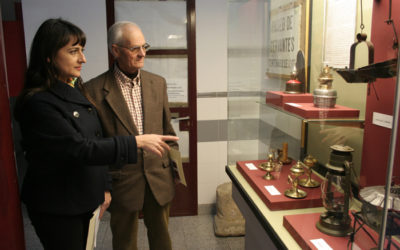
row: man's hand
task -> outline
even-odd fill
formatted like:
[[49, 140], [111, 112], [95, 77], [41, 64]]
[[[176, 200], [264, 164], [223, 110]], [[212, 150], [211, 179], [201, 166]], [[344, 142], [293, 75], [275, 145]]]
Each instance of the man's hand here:
[[106, 211], [109, 206], [111, 202], [111, 195], [109, 191], [106, 191], [104, 195], [105, 195], [105, 199], [102, 205], [101, 206], [99, 217], [99, 219], [101, 219], [105, 211]]
[[170, 136], [151, 134], [143, 134], [145, 135], [141, 135], [134, 137], [136, 138], [137, 146], [148, 152], [154, 153], [160, 157], [162, 157], [163, 153], [167, 150], [167, 151], [171, 150], [167, 143], [164, 142], [167, 141], [175, 141], [179, 140], [179, 137], [174, 136]]

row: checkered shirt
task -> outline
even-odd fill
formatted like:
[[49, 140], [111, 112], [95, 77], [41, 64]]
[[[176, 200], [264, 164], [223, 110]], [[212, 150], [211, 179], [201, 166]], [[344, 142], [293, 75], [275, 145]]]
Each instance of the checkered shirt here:
[[142, 99], [141, 87], [140, 74], [140, 70], [136, 78], [132, 79], [127, 76], [116, 66], [114, 68], [114, 75], [117, 82], [121, 90], [127, 105], [132, 118], [137, 128], [139, 135], [143, 134], [143, 122]]

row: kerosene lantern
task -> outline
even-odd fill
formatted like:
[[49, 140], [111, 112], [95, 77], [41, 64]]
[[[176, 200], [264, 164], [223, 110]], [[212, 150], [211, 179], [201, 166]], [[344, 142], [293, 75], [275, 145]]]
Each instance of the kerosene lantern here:
[[342, 145], [334, 145], [330, 147], [332, 150], [329, 161], [325, 166], [327, 170], [324, 180], [321, 185], [323, 206], [325, 207], [326, 211], [320, 215], [320, 218], [316, 225], [319, 230], [324, 233], [333, 236], [339, 236], [339, 237], [348, 235], [352, 230], [351, 223], [351, 219], [349, 215], [349, 206], [351, 195], [351, 178], [350, 174], [352, 166], [352, 152], [354, 151], [351, 147]]

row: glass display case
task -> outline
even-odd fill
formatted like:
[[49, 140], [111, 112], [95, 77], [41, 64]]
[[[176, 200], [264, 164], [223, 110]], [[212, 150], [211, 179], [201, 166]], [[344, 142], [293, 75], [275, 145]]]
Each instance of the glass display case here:
[[[314, 249], [326, 247], [341, 249], [351, 246], [366, 249], [377, 247], [381, 249], [399, 249], [400, 243], [398, 239], [400, 223], [399, 170], [397, 156], [400, 152], [394, 145], [398, 137], [392, 124], [397, 128], [396, 107], [397, 57], [396, 36], [395, 27], [391, 25], [391, 11], [400, 10], [400, 3], [381, 3], [371, 0], [354, 1], [326, 0], [321, 1], [301, 0], [262, 0], [252, 1], [230, 0], [228, 4], [228, 165], [226, 170], [234, 185], [233, 196], [246, 219], [246, 249], [254, 249], [259, 246], [280, 249]], [[363, 70], [378, 67], [392, 63], [386, 74], [356, 75]], [[300, 184], [309, 168], [311, 175], [322, 187], [305, 187]], [[306, 156], [315, 158], [315, 166], [307, 166]], [[357, 79], [352, 81], [344, 74], [355, 74]], [[389, 104], [382, 104], [384, 96], [390, 98]], [[372, 47], [371, 39], [375, 44], [375, 62]], [[382, 36], [387, 37], [388, 43], [382, 43]], [[395, 19], [392, 23], [400, 25], [400, 19]], [[307, 195], [298, 195], [300, 189]], [[288, 164], [281, 163], [289, 158]], [[376, 136], [381, 135], [378, 143]]]

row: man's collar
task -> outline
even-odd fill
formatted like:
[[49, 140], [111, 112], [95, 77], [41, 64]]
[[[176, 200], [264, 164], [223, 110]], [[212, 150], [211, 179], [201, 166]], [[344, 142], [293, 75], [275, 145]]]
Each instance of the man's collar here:
[[140, 75], [140, 70], [139, 68], [135, 75], [129, 75], [123, 72], [119, 67], [117, 63], [115, 63], [114, 66], [114, 74], [116, 73], [123, 77], [124, 79], [124, 81], [134, 81], [141, 82], [139, 81]]

